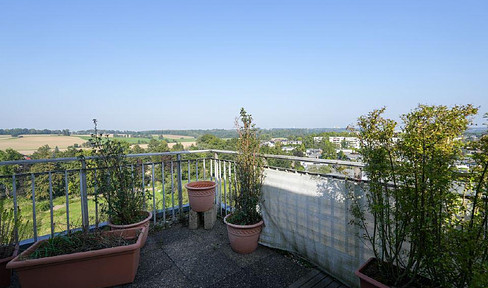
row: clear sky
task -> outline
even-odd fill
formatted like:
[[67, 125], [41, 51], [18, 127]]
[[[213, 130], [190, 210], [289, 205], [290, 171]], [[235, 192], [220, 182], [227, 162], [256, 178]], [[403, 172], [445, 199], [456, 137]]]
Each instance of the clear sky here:
[[253, 114], [258, 126], [263, 128], [296, 127], [343, 127], [356, 122], [356, 117], [386, 105], [391, 117], [410, 111], [419, 103], [452, 105], [470, 103], [481, 107], [481, 113], [488, 112], [488, 1], [424, 1], [366, 1], [331, 0], [313, 1], [258, 0], [226, 1], [37, 1], [1, 0], [0, 8], [0, 128], [91, 129], [91, 118], [97, 118], [101, 129], [131, 130], [232, 128], [241, 106]]

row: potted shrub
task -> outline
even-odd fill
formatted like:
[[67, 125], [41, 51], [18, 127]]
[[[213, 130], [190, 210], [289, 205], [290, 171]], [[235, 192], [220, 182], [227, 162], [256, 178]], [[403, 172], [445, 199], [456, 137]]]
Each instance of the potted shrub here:
[[17, 216], [17, 220], [15, 220], [14, 213], [14, 208], [5, 208], [5, 200], [0, 200], [0, 287], [5, 287], [10, 286], [11, 270], [6, 268], [8, 262], [17, 256], [19, 249], [19, 244], [16, 235], [22, 234], [26, 225], [23, 225], [20, 210], [18, 210]]
[[204, 212], [209, 210], [213, 207], [215, 200], [215, 191], [216, 183], [212, 181], [194, 181], [196, 182], [191, 182], [185, 185], [188, 193], [189, 201], [192, 210], [196, 212]]
[[[356, 272], [360, 279], [361, 287], [466, 287], [481, 279], [474, 277], [487, 268], [488, 251], [486, 223], [487, 215], [486, 168], [488, 164], [486, 157], [487, 149], [477, 153], [485, 156], [471, 175], [481, 181], [478, 185], [471, 185], [472, 181], [460, 176], [456, 168], [456, 161], [464, 159], [461, 149], [464, 145], [461, 139], [477, 109], [469, 105], [452, 107], [419, 105], [416, 109], [401, 117], [404, 123], [400, 132], [396, 131], [397, 122], [381, 117], [385, 109], [376, 110], [358, 119], [360, 145], [360, 153], [365, 164], [364, 171], [368, 178], [364, 196], [352, 195], [351, 211], [355, 217], [353, 222], [361, 227], [361, 236], [371, 247], [375, 258], [371, 259]], [[464, 181], [466, 190], [462, 189]]]
[[[239, 135], [238, 144], [238, 153], [236, 161], [236, 185], [238, 194], [234, 202], [234, 211], [223, 219], [227, 226], [228, 235], [232, 249], [236, 252], [244, 254], [253, 252], [257, 247], [263, 223], [261, 215], [259, 212], [259, 203], [261, 199], [261, 189], [264, 177], [263, 170], [262, 159], [258, 156], [260, 143], [256, 135], [257, 130], [252, 122], [252, 117], [242, 108], [240, 112], [240, 117], [236, 121], [237, 131]], [[240, 119], [242, 126], [238, 123]]]
[[8, 263], [7, 267], [15, 270], [19, 278], [20, 286], [26, 287], [105, 287], [124, 284], [133, 282], [138, 267], [143, 236], [147, 227], [122, 230], [87, 232], [78, 232], [67, 235], [59, 235], [50, 239], [37, 242]]
[[[141, 172], [136, 170], [132, 172], [131, 164], [125, 155], [126, 147], [120, 142], [109, 138], [108, 136], [104, 137], [102, 133], [98, 134], [97, 127], [97, 122], [94, 118], [95, 132], [90, 140], [90, 142], [93, 148], [92, 155], [97, 157], [94, 161], [97, 173], [95, 181], [98, 190], [103, 196], [106, 201], [103, 203], [102, 210], [109, 216], [108, 225], [113, 229], [124, 229], [144, 226], [149, 228], [149, 221], [153, 214], [144, 209], [147, 198], [143, 190], [139, 188], [139, 176]], [[149, 229], [145, 229], [145, 234], [142, 242], [144, 246]]]

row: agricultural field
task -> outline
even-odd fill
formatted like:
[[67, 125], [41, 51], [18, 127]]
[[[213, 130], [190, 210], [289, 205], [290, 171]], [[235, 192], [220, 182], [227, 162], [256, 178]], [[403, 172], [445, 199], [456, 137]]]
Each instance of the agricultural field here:
[[36, 135], [21, 135], [18, 137], [12, 137], [8, 135], [0, 135], [0, 150], [5, 150], [9, 148], [13, 149], [21, 153], [26, 155], [30, 155], [36, 151], [40, 146], [48, 145], [52, 148], [57, 147], [62, 151], [75, 144], [81, 145], [82, 143], [86, 142], [86, 140], [76, 136], [68, 136], [45, 134], [40, 134]]
[[[88, 135], [82, 135], [66, 136], [50, 134], [39, 134], [35, 135], [21, 135], [18, 137], [13, 137], [9, 135], [0, 135], [0, 150], [5, 150], [9, 148], [13, 149], [24, 155], [32, 155], [40, 146], [48, 145], [52, 148], [58, 147], [60, 151], [66, 150], [69, 146], [80, 145], [88, 141], [92, 137]], [[196, 145], [196, 140], [194, 137], [179, 135], [164, 135], [164, 140], [167, 141], [170, 148], [177, 143], [181, 143], [186, 149], [192, 145]], [[147, 145], [151, 139], [139, 137], [114, 137], [111, 139], [114, 139], [127, 142], [132, 145], [139, 144], [142, 148], [147, 148]], [[154, 138], [159, 140], [159, 135], [153, 135]]]
[[[168, 142], [172, 142], [174, 141], [182, 143], [189, 142], [195, 142], [196, 140], [197, 139], [191, 136], [177, 135], [163, 134], [165, 135], [162, 135], [164, 140], [165, 140]], [[154, 135], [157, 137], [160, 135]]]

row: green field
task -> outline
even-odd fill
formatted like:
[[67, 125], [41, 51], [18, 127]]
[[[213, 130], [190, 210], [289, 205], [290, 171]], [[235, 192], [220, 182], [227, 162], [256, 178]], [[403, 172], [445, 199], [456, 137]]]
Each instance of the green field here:
[[[36, 216], [37, 236], [48, 235], [51, 233], [50, 220], [50, 207], [49, 200], [36, 200]], [[54, 232], [61, 232], [67, 230], [66, 207], [66, 199], [64, 195], [53, 199], [53, 212]], [[26, 232], [22, 235], [22, 239], [28, 239], [33, 237], [33, 213], [31, 198], [19, 197], [18, 201], [18, 205], [22, 215], [23, 222], [27, 224]], [[81, 198], [70, 195], [69, 202], [69, 220], [71, 229], [82, 227], [81, 208]], [[156, 209], [163, 209], [163, 203], [162, 186], [158, 182], [155, 186]], [[95, 218], [95, 196], [90, 195], [88, 206], [89, 210], [90, 224], [94, 225], [96, 221]], [[166, 184], [166, 191], [165, 204], [166, 208], [172, 208], [172, 198], [170, 186]], [[107, 221], [107, 216], [101, 213], [100, 204], [98, 208], [99, 214], [99, 222]], [[153, 198], [147, 200], [147, 210], [152, 212], [153, 206]], [[188, 199], [186, 189], [183, 186], [183, 204], [188, 204]], [[175, 187], [174, 200], [175, 207], [179, 206], [177, 187]], [[12, 199], [5, 199], [6, 203], [6, 207], [13, 207]], [[153, 196], [152, 185], [146, 188], [146, 193]], [[103, 203], [103, 198], [99, 197], [99, 204]]]
[[[49, 200], [43, 200], [37, 199], [39, 194], [36, 194], [36, 216], [37, 236], [49, 235], [51, 231], [50, 219], [51, 217]], [[53, 199], [53, 211], [54, 233], [61, 232], [67, 230], [66, 207], [66, 196], [58, 196]], [[81, 200], [79, 196], [79, 189], [75, 187], [70, 191], [69, 198], [69, 225], [71, 229], [82, 227], [81, 208]], [[33, 209], [31, 197], [22, 195], [18, 199], [18, 205], [21, 212], [24, 223], [28, 222], [26, 232], [20, 238], [25, 239], [33, 238]], [[157, 211], [163, 209], [163, 197], [161, 181], [156, 181], [154, 192]], [[171, 208], [173, 204], [171, 190], [171, 178], [167, 177], [165, 181], [165, 208]], [[96, 224], [95, 215], [95, 195], [89, 195], [88, 204], [90, 225]], [[99, 202], [98, 208], [99, 222], [103, 222], [107, 220], [107, 216], [102, 214], [101, 207], [104, 201], [100, 194], [98, 198]], [[182, 197], [183, 204], [188, 204], [188, 195], [184, 186], [188, 181], [183, 178]], [[174, 204], [177, 208], [179, 203], [178, 194], [178, 185], [176, 181], [174, 183]], [[153, 197], [152, 181], [145, 187], [147, 195]], [[4, 201], [7, 207], [13, 207], [13, 202], [12, 198], [6, 198], [0, 201]], [[147, 211], [153, 211], [153, 198], [147, 200]], [[182, 174], [185, 179], [187, 174], [186, 165], [183, 165], [183, 169]], [[196, 176], [193, 167], [191, 179], [195, 181]], [[203, 170], [202, 162], [199, 166], [200, 176]], [[19, 189], [19, 191], [29, 191], [30, 185], [26, 190]], [[227, 183], [227, 195], [229, 190], [229, 183]], [[224, 188], [222, 184], [221, 190], [223, 195]], [[209, 171], [205, 174], [209, 176]]]

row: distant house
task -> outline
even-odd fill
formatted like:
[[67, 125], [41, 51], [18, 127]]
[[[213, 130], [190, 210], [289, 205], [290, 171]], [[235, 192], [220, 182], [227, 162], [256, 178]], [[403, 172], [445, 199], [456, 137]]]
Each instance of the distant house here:
[[350, 148], [360, 149], [360, 145], [359, 138], [355, 137], [329, 137], [329, 141], [339, 147], [341, 147], [341, 144], [344, 140]]
[[317, 143], [321, 142], [322, 141], [324, 137], [313, 137], [314, 142]]
[[320, 149], [306, 149], [306, 157], [310, 158], [319, 159], [322, 154], [323, 151]]
[[289, 152], [293, 151], [294, 149], [295, 151], [295, 147], [287, 146], [283, 146], [282, 149], [282, 151]]
[[261, 145], [271, 147], [275, 147], [275, 143], [272, 141], [263, 141], [261, 144]]

